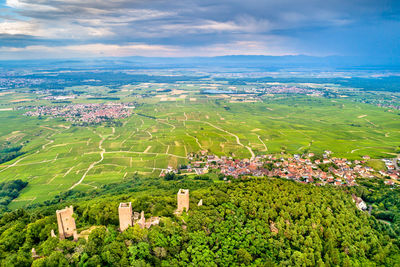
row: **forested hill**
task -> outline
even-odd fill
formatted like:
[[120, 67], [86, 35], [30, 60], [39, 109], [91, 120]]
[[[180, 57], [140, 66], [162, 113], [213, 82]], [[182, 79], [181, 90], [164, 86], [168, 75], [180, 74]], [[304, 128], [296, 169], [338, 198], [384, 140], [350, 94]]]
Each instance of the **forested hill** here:
[[[103, 225], [91, 231], [88, 241], [81, 239], [77, 242], [68, 240], [60, 241], [49, 236], [51, 229], [56, 229], [56, 218], [54, 214], [45, 216], [44, 209], [25, 211], [21, 210], [4, 214], [0, 220], [0, 258], [3, 266], [30, 266], [32, 262], [30, 250], [34, 247], [39, 255], [43, 257], [33, 261], [33, 266], [161, 266], [226, 266], [245, 265], [326, 266], [359, 266], [380, 265], [393, 266], [400, 261], [400, 251], [397, 242], [387, 234], [383, 224], [364, 212], [357, 210], [349, 194], [340, 189], [332, 187], [318, 187], [275, 179], [251, 179], [249, 180], [214, 184], [202, 181], [195, 182], [175, 181], [163, 182], [162, 187], [169, 183], [169, 189], [155, 191], [151, 190], [114, 195], [103, 195], [91, 200], [75, 201], [74, 206], [78, 230], [80, 231], [92, 225]], [[147, 216], [161, 216], [161, 224], [147, 229], [140, 229], [137, 225], [120, 234], [117, 230], [118, 224], [118, 205], [120, 201], [132, 201], [134, 211], [144, 210]], [[190, 186], [190, 208], [188, 216], [176, 217], [172, 214], [176, 206], [176, 188], [181, 186]], [[203, 199], [203, 206], [196, 206], [199, 199]]]

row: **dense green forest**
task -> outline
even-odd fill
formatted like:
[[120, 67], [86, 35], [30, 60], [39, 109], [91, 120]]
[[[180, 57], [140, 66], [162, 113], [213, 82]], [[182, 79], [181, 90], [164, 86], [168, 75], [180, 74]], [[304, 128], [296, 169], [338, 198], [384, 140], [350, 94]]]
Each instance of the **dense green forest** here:
[[[145, 179], [133, 178], [122, 184], [109, 185], [88, 193], [71, 192], [59, 196], [45, 205], [4, 213], [0, 220], [0, 257], [2, 266], [117, 266], [183, 266], [190, 265], [201, 266], [270, 265], [303, 266], [356, 266], [379, 265], [393, 266], [400, 261], [399, 241], [391, 234], [390, 227], [356, 208], [351, 199], [350, 192], [334, 187], [318, 187], [277, 179], [255, 179], [241, 180], [228, 183], [184, 178], [180, 180], [161, 181], [157, 179]], [[57, 230], [55, 210], [70, 205], [74, 205], [78, 230], [88, 229], [92, 225], [100, 226], [92, 230], [87, 242], [84, 238], [76, 242], [50, 237], [51, 229]], [[122, 233], [118, 233], [118, 203], [132, 201], [134, 211], [145, 211], [146, 216], [161, 216], [161, 224], [147, 229], [141, 229], [136, 225]], [[176, 207], [176, 193], [179, 188], [190, 188], [190, 209], [187, 215], [176, 217], [173, 213]], [[33, 261], [30, 254], [33, 247], [41, 257]], [[203, 206], [197, 206], [199, 199], [203, 199]]]
[[388, 225], [388, 228], [393, 236], [396, 236], [400, 238], [400, 189], [397, 185], [394, 189], [384, 184], [384, 181], [381, 179], [360, 179], [359, 183], [362, 186], [354, 187], [351, 191], [362, 197], [365, 201], [371, 205], [372, 209], [372, 215], [376, 218], [380, 220], [384, 223]]
[[8, 210], [8, 205], [11, 201], [19, 196], [19, 192], [24, 188], [25, 188], [28, 183], [21, 180], [16, 180], [12, 181], [4, 182], [0, 183], [0, 215], [4, 212]]

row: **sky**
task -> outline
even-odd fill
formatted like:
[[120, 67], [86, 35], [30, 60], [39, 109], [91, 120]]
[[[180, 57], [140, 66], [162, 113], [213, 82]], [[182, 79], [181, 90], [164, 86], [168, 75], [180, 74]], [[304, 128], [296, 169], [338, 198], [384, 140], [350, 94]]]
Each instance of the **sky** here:
[[400, 58], [400, 0], [174, 0], [0, 0], [0, 60], [17, 59], [100, 57], [146, 56], [151, 57], [218, 56], [227, 55], [293, 55], [328, 56], [332, 55], [370, 57], [385, 57]]

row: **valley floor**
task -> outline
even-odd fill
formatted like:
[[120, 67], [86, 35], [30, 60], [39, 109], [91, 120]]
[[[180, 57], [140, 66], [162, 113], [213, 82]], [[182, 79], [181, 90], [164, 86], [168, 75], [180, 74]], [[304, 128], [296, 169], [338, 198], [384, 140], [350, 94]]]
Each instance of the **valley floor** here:
[[257, 155], [278, 153], [299, 154], [310, 152], [322, 154], [324, 150], [331, 150], [334, 156], [352, 159], [358, 159], [367, 154], [372, 158], [394, 157], [397, 153], [398, 140], [400, 140], [400, 119], [398, 115], [378, 107], [341, 100], [310, 97], [300, 97], [254, 103], [230, 103], [205, 99], [194, 102], [187, 101], [163, 102], [156, 104], [144, 104], [134, 108], [132, 116], [122, 120], [122, 125], [78, 127], [59, 119], [28, 117], [22, 115], [23, 111], [1, 111], [0, 116], [1, 130], [0, 128], [1, 141], [9, 140], [16, 143], [28, 140], [23, 149], [25, 154], [11, 161], [0, 165], [0, 181], [20, 179], [30, 182], [20, 195], [9, 207], [14, 208], [51, 199], [60, 192], [70, 189], [85, 190], [113, 182], [120, 181], [137, 173], [144, 176], [154, 177], [159, 176], [162, 170], [170, 167], [175, 168], [181, 164], [187, 164], [187, 153], [204, 150], [219, 156], [231, 156], [235, 158], [253, 158]]

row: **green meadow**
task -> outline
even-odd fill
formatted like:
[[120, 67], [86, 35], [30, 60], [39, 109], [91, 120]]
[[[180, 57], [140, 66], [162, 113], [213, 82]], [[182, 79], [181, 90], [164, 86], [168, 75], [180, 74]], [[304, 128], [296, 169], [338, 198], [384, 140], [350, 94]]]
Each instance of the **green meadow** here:
[[368, 154], [372, 158], [394, 157], [399, 151], [400, 139], [400, 117], [398, 113], [370, 105], [355, 103], [348, 100], [313, 97], [289, 97], [277, 98], [265, 97], [262, 102], [250, 103], [232, 103], [223, 99], [216, 99], [197, 96], [196, 101], [189, 101], [189, 96], [171, 101], [159, 101], [154, 98], [146, 99], [134, 109], [135, 114], [122, 121], [121, 127], [75, 127], [60, 119], [27, 117], [22, 115], [24, 111], [8, 110], [0, 111], [0, 142], [22, 143], [25, 154], [11, 161], [0, 165], [0, 181], [19, 179], [30, 182], [18, 198], [11, 203], [10, 208], [16, 208], [35, 202], [43, 202], [68, 189], [83, 190], [122, 180], [136, 173], [149, 177], [158, 177], [162, 169], [187, 163], [186, 156], [189, 152], [205, 150], [217, 155], [231, 155], [238, 158], [249, 158], [253, 155], [285, 153], [292, 154], [308, 152], [322, 154], [324, 150], [332, 150], [334, 156], [356, 159]]

